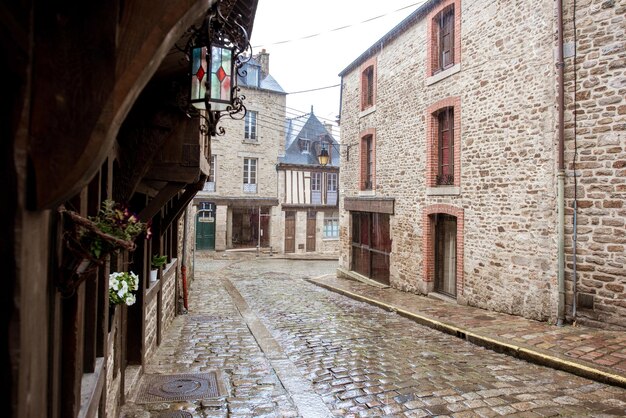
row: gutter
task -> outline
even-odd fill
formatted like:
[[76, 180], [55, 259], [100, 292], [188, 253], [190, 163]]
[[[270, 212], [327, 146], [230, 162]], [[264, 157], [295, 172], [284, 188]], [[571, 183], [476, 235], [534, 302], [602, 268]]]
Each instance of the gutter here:
[[563, 326], [565, 321], [565, 234], [564, 230], [565, 214], [565, 204], [564, 191], [565, 175], [564, 152], [564, 75], [563, 30], [563, 5], [562, 0], [557, 0], [556, 4], [557, 26], [557, 56], [556, 60], [558, 92], [558, 133], [557, 131], [558, 139], [557, 157], [558, 167], [557, 175], [558, 241], [558, 255], [557, 268], [558, 292], [557, 315], [557, 326]]

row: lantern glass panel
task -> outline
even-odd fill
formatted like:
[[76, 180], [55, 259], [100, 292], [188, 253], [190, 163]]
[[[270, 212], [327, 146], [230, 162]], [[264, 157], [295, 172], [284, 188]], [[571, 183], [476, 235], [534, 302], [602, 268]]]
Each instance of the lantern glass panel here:
[[205, 109], [204, 101], [206, 92], [207, 68], [206, 57], [207, 51], [206, 47], [192, 48], [191, 71], [191, 97], [190, 97], [192, 105], [199, 109]]
[[233, 73], [232, 50], [216, 44], [211, 45], [211, 59], [210, 90], [209, 99], [212, 110], [225, 110], [227, 106], [231, 105], [232, 99], [232, 77]]

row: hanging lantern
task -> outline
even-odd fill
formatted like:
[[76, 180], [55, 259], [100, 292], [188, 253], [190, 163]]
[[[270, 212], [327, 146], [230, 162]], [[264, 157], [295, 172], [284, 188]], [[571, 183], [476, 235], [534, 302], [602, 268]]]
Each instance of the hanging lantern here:
[[189, 115], [201, 117], [204, 121], [200, 128], [203, 133], [207, 133], [212, 136], [225, 134], [224, 128], [216, 126], [222, 116], [227, 114], [234, 119], [242, 119], [246, 113], [246, 109], [243, 103], [244, 95], [238, 95], [237, 76], [245, 62], [249, 60], [252, 54], [246, 31], [239, 22], [239, 15], [228, 21], [224, 17], [220, 11], [221, 0], [207, 13], [201, 27], [193, 27], [189, 29], [190, 35], [185, 51], [191, 64], [190, 73], [191, 83], [189, 100], [190, 106]]

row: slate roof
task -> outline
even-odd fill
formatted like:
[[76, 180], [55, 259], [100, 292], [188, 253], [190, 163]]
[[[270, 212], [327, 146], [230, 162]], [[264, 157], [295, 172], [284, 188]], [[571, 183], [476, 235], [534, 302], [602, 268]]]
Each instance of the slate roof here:
[[[328, 149], [332, 161], [326, 166], [331, 167], [339, 167], [339, 144], [318, 118], [312, 112], [304, 115], [286, 120], [285, 129], [285, 156], [279, 159], [279, 163], [320, 166], [317, 158], [320, 141], [324, 139], [332, 144]], [[303, 152], [300, 143], [299, 139], [309, 140], [311, 145], [309, 152]]]
[[269, 74], [263, 73], [260, 68], [260, 64], [253, 58], [249, 58], [251, 59], [243, 65], [243, 70], [247, 70], [247, 67], [251, 65], [255, 65], [259, 67], [260, 81], [259, 85], [248, 84], [246, 79], [243, 77], [238, 77], [238, 85], [253, 88], [261, 89], [270, 91], [278, 93], [287, 94], [284, 90], [274, 78]]

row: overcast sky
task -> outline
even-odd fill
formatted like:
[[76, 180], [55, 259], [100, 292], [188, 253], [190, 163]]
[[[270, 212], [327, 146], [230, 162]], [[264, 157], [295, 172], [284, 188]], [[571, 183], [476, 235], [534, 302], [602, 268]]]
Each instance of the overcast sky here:
[[[298, 92], [340, 84], [339, 73], [375, 42], [420, 5], [425, 0], [391, 0], [385, 1], [363, 0], [259, 0], [251, 41], [255, 55], [264, 48], [270, 55], [270, 72], [286, 92]], [[322, 121], [335, 120], [339, 112], [339, 86], [314, 92], [287, 95], [287, 118], [307, 113], [313, 105], [314, 112]], [[260, 116], [260, 124], [271, 125], [272, 119], [264, 119]], [[387, 15], [365, 23], [361, 22], [381, 15]], [[333, 129], [333, 134], [338, 137], [338, 129]], [[345, 29], [333, 30], [348, 25]]]

